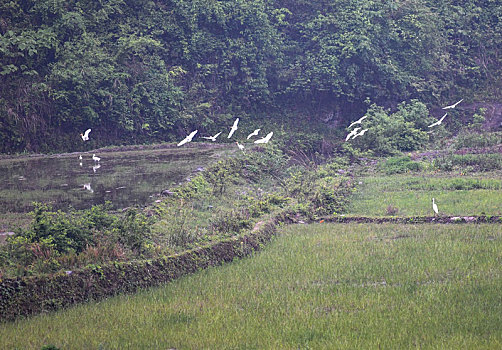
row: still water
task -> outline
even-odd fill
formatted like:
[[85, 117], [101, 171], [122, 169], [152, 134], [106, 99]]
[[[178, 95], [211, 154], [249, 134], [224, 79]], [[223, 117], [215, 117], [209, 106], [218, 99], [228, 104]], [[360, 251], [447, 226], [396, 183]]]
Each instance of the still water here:
[[[0, 213], [13, 212], [26, 212], [32, 210], [34, 201], [48, 203], [55, 209], [65, 210], [69, 208], [84, 209], [110, 200], [114, 208], [122, 208], [137, 205], [143, 205], [153, 202], [155, 195], [178, 184], [219, 157], [223, 149], [171, 148], [113, 152], [105, 151], [95, 154], [101, 158], [99, 162], [92, 160], [92, 153], [88, 153], [29, 158], [4, 159], [0, 161]], [[78, 159], [81, 154], [82, 160]]]

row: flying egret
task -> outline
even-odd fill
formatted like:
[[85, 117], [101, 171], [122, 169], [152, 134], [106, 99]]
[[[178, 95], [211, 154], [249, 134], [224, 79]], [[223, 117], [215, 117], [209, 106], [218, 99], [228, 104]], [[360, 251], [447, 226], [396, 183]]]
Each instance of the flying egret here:
[[442, 108], [444, 110], [448, 109], [452, 109], [456, 107], [459, 103], [463, 101], [463, 99], [460, 100], [453, 104]]
[[436, 199], [432, 198], [432, 202], [433, 210], [437, 216], [438, 213], [438, 208], [435, 202], [435, 200]]
[[354, 139], [359, 136], [363, 136], [366, 131], [368, 131], [368, 129], [363, 129], [363, 130], [353, 136], [352, 139]]
[[96, 156], [97, 155], [93, 154], [92, 158], [96, 163], [96, 161], [99, 162], [101, 158]]
[[441, 124], [444, 119], [447, 115], [447, 113], [446, 113], [442, 116], [443, 117], [432, 124], [428, 126], [430, 128]]
[[244, 145], [241, 144], [236, 141], [236, 143], [239, 149], [243, 151], [244, 151]]
[[81, 136], [83, 141], [85, 141], [89, 140], [89, 134], [91, 131], [91, 129], [87, 129], [83, 135], [81, 132], [80, 136]]
[[209, 137], [202, 136], [202, 138], [211, 140], [211, 141], [215, 142], [217, 137], [223, 132], [220, 132], [218, 133], [213, 136], [207, 136]]
[[231, 137], [236, 130], [237, 130], [237, 126], [239, 122], [239, 118], [236, 118], [236, 119], [233, 124], [233, 126], [232, 126], [227, 138], [231, 138]]
[[91, 193], [95, 192], [94, 191], [91, 187], [91, 184], [89, 183], [85, 183], [87, 184], [83, 184], [83, 188]]
[[196, 131], [191, 132], [187, 137], [177, 144], [178, 147], [184, 145], [186, 143], [191, 142], [193, 138], [198, 131], [199, 130], [194, 130]]
[[264, 137], [265, 138], [259, 139], [254, 141], [255, 144], [264, 144], [268, 143], [272, 136], [273, 136], [273, 132], [271, 132]]
[[346, 137], [345, 141], [347, 141], [359, 131], [359, 129], [362, 129], [359, 127], [357, 127], [351, 131]]
[[257, 136], [259, 132], [261, 129], [256, 129], [246, 137], [248, 138], [246, 139], [249, 139], [253, 136]]
[[361, 124], [363, 120], [367, 118], [367, 116], [364, 116], [362, 117], [358, 120], [350, 124], [348, 128], [350, 129], [353, 125], [357, 124]]

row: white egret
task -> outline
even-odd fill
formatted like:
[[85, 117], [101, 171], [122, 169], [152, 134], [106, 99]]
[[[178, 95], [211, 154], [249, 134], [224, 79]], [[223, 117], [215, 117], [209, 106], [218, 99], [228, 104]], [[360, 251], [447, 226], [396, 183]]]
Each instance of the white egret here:
[[345, 142], [346, 141], [347, 141], [353, 136], [357, 134], [357, 132], [362, 128], [358, 127], [354, 129], [346, 136]]
[[207, 136], [209, 137], [202, 136], [202, 138], [211, 140], [211, 141], [215, 142], [217, 137], [223, 132], [220, 132], [218, 133], [213, 136]]
[[432, 124], [428, 126], [430, 128], [441, 124], [444, 119], [447, 115], [447, 113], [446, 113], [441, 117], [443, 118], [441, 118]]
[[438, 208], [435, 202], [435, 200], [436, 199], [432, 198], [432, 202], [433, 210], [437, 216], [438, 213]]
[[259, 132], [262, 129], [256, 129], [251, 133], [247, 136], [248, 141], [252, 136], [257, 136]]
[[85, 141], [89, 140], [89, 134], [91, 131], [91, 129], [87, 129], [83, 135], [81, 132], [80, 136], [82, 137], [83, 141]]
[[362, 117], [358, 120], [350, 124], [348, 128], [350, 129], [353, 125], [357, 124], [361, 124], [363, 120], [367, 118], [367, 116], [364, 116]]
[[83, 159], [81, 155], [79, 155], [79, 160], [82, 160]]
[[196, 131], [191, 132], [187, 137], [177, 144], [178, 147], [184, 145], [186, 143], [191, 142], [193, 138], [198, 131], [199, 130], [194, 130]]
[[243, 151], [244, 151], [244, 145], [241, 144], [236, 141], [236, 143], [239, 149]]
[[239, 122], [239, 118], [235, 118], [237, 119], [235, 120], [227, 138], [231, 138], [231, 137], [236, 130], [237, 130], [237, 126]]
[[99, 163], [98, 164], [93, 166], [92, 168], [94, 173], [96, 173], [96, 170], [100, 168], [101, 166]]
[[96, 163], [96, 161], [99, 162], [101, 158], [96, 156], [97, 155], [93, 154], [92, 158]]
[[85, 183], [87, 184], [83, 184], [83, 188], [91, 193], [95, 192], [94, 191], [91, 187], [91, 184], [89, 183]]
[[264, 137], [265, 138], [259, 139], [254, 141], [255, 144], [264, 144], [268, 143], [272, 136], [273, 136], [273, 132], [271, 132]]
[[448, 109], [452, 109], [456, 107], [459, 103], [463, 101], [463, 99], [460, 100], [453, 104], [442, 108], [444, 110]]
[[352, 139], [354, 139], [359, 136], [363, 136], [366, 131], [368, 131], [368, 129], [363, 129], [363, 130], [353, 136]]

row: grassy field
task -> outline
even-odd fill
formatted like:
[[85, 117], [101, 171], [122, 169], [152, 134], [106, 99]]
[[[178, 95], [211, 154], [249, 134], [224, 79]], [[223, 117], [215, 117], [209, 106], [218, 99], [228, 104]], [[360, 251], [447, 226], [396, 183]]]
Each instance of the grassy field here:
[[[453, 175], [430, 176], [422, 175], [379, 175], [362, 177], [358, 179], [361, 183], [354, 195], [348, 214], [359, 216], [385, 216], [389, 215], [410, 216], [434, 215], [432, 208], [432, 200], [434, 196], [441, 215], [502, 215], [502, 181], [499, 174], [487, 174], [480, 176], [471, 175], [453, 177]], [[390, 207], [397, 208], [397, 213], [393, 214], [389, 211]]]
[[276, 239], [255, 256], [185, 277], [161, 288], [150, 289], [131, 296], [121, 296], [101, 302], [78, 306], [68, 310], [0, 325], [0, 348], [39, 349], [42, 345], [52, 344], [65, 349], [262, 349], [275, 348], [298, 349], [385, 348], [498, 349], [502, 347], [502, 232], [499, 225], [466, 225], [317, 224], [285, 227]]

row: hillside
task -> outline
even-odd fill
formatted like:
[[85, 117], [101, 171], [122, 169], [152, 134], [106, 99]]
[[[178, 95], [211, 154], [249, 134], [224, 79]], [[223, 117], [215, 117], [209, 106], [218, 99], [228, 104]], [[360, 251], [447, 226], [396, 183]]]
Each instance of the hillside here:
[[[499, 2], [466, 0], [460, 4], [442, 1], [387, 2], [358, 0], [315, 1], [291, 0], [245, 0], [229, 1], [173, 0], [169, 1], [125, 0], [87, 1], [19, 0], [1, 2], [0, 10], [0, 153], [76, 151], [114, 144], [150, 143], [157, 141], [174, 141], [194, 127], [206, 133], [216, 132], [237, 115], [252, 124], [266, 120], [292, 124], [301, 119], [327, 120], [336, 126], [346, 126], [348, 121], [361, 116], [368, 107], [365, 101], [394, 110], [400, 102], [416, 99], [425, 104], [430, 110], [462, 98], [470, 105], [500, 100], [501, 82], [502, 6]], [[93, 139], [85, 146], [78, 135], [89, 127], [93, 128]]]

